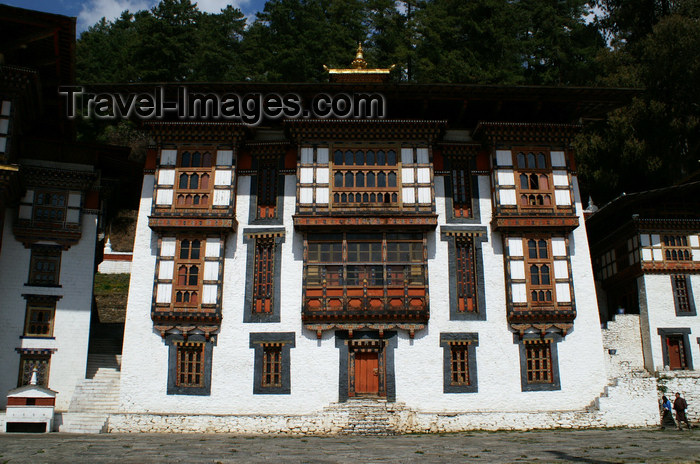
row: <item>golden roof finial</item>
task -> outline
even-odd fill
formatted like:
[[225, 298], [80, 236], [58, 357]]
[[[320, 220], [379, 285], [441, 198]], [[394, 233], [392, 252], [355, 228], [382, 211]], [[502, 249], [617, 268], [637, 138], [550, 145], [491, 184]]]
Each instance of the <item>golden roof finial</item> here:
[[351, 63], [350, 68], [330, 68], [324, 65], [323, 69], [329, 73], [329, 80], [332, 82], [385, 82], [389, 77], [389, 73], [394, 66], [388, 69], [376, 68], [367, 68], [367, 62], [365, 61], [361, 42], [358, 42], [355, 58]]
[[357, 50], [355, 59], [352, 61], [351, 66], [355, 69], [363, 69], [367, 67], [367, 63], [364, 59], [363, 56], [363, 52], [361, 42], [358, 42], [358, 48]]

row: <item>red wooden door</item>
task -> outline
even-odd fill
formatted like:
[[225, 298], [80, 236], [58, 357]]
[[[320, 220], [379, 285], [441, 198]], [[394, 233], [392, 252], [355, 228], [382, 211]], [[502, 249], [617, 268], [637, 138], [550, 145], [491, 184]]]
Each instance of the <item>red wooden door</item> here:
[[669, 336], [666, 340], [667, 340], [668, 355], [669, 361], [669, 365], [670, 369], [675, 370], [680, 369], [684, 369], [684, 364], [683, 359], [684, 353], [682, 352], [683, 348], [682, 340], [677, 337], [673, 337]]
[[359, 352], [355, 354], [355, 394], [379, 394], [378, 352]]

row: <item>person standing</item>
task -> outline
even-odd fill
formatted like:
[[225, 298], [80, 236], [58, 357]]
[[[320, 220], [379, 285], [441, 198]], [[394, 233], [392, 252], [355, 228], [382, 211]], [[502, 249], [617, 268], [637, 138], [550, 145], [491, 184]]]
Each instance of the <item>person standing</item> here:
[[672, 410], [672, 404], [666, 396], [662, 396], [662, 410], [661, 429], [665, 430], [667, 426], [675, 428], [676, 424], [673, 417]]
[[676, 410], [676, 418], [678, 429], [681, 430], [682, 428], [682, 422], [685, 422], [688, 428], [691, 429], [691, 426], [686, 416], [687, 403], [685, 399], [681, 397], [680, 393], [676, 393], [676, 397], [672, 407]]

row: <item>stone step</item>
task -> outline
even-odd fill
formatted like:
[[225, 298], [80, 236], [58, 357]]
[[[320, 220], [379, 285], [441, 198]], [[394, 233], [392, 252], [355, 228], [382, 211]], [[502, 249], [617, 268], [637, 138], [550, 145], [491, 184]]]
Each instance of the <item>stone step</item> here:
[[108, 414], [102, 413], [79, 413], [67, 412], [62, 414], [62, 423], [59, 427], [59, 432], [74, 433], [100, 433], [105, 431], [108, 417]]

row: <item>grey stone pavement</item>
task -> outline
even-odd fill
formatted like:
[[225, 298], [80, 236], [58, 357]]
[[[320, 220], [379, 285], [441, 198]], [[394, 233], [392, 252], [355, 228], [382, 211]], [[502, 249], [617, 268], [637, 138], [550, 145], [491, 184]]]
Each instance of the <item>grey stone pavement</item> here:
[[447, 434], [422, 434], [382, 437], [337, 436], [331, 437], [250, 437], [221, 434], [120, 434], [86, 435], [57, 433], [47, 434], [0, 434], [0, 463], [220, 463], [408, 463], [442, 462], [491, 463], [543, 462], [547, 463], [574, 462], [600, 464], [623, 463], [659, 463], [700, 462], [700, 430], [687, 431], [644, 429], [585, 430], [470, 432]]

